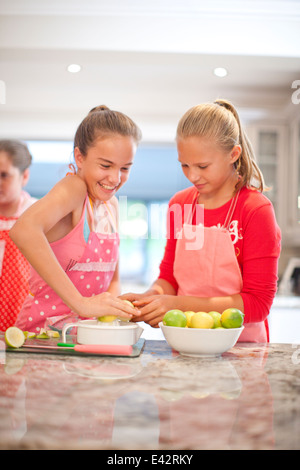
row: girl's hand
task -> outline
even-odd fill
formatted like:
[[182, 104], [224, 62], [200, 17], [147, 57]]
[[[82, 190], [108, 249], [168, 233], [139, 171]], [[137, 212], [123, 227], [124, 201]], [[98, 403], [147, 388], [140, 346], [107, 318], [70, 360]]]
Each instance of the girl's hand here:
[[147, 296], [147, 293], [127, 293], [117, 297], [122, 300], [127, 300], [133, 303], [137, 300], [140, 300], [146, 296]]
[[128, 319], [135, 317], [139, 317], [140, 313], [140, 310], [131, 306], [126, 302], [119, 298], [114, 296], [108, 292], [103, 293], [99, 294], [92, 297], [82, 297], [82, 304], [78, 310], [80, 310], [79, 315], [87, 318], [104, 316], [108, 315], [112, 315]]
[[140, 300], [135, 300], [134, 304], [137, 308], [141, 307], [141, 313], [137, 321], [143, 321], [149, 324], [153, 327], [158, 327], [159, 322], [161, 322], [166, 312], [172, 309], [177, 308], [175, 304], [176, 300], [176, 295], [152, 295], [154, 296], [144, 297]]
[[[146, 291], [143, 293], [127, 293], [120, 296], [119, 297], [119, 298], [124, 300], [128, 300], [134, 304], [135, 305], [136, 305], [135, 301], [142, 301], [142, 299], [147, 298], [150, 296], [157, 296], [157, 292], [154, 290], [150, 288], [150, 289]], [[143, 306], [143, 302], [139, 302], [139, 306]]]

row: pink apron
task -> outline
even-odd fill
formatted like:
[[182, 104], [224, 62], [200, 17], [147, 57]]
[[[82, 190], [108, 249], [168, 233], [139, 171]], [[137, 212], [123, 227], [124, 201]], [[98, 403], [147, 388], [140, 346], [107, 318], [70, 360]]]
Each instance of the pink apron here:
[[[116, 227], [113, 220], [111, 220], [111, 225], [116, 232], [110, 233], [98, 233], [94, 231], [94, 221], [93, 214], [87, 198], [85, 206], [89, 211], [92, 223], [92, 230], [91, 230], [81, 258], [76, 262], [70, 263], [66, 270], [66, 273], [78, 290], [84, 296], [89, 297], [107, 291], [111, 282], [117, 264], [119, 245], [119, 237], [116, 231]], [[44, 283], [34, 291], [30, 310], [27, 314], [26, 325], [22, 324], [22, 319], [18, 317], [18, 322], [23, 329], [34, 332], [38, 331], [42, 328], [52, 328], [60, 330], [65, 323], [76, 322], [81, 318], [67, 307], [53, 289]], [[71, 242], [69, 237], [67, 243]]]
[[[178, 285], [178, 291], [177, 295], [181, 295], [203, 297], [213, 297], [228, 296], [240, 293], [242, 290], [243, 282], [239, 266], [229, 232], [229, 227], [236, 205], [239, 193], [232, 199], [223, 227], [206, 227], [202, 224], [192, 225], [193, 211], [187, 223], [183, 224], [182, 229], [177, 237], [174, 266], [174, 275]], [[244, 323], [245, 328], [240, 336], [239, 341], [246, 342], [267, 342], [267, 332], [264, 322], [258, 322], [256, 323]], [[194, 212], [197, 199], [194, 200]]]

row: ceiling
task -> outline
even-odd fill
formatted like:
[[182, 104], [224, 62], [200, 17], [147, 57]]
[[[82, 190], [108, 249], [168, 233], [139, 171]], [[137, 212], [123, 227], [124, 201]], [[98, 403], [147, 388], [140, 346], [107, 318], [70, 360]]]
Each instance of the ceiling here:
[[[145, 142], [173, 143], [177, 121], [189, 107], [203, 101], [211, 101], [218, 97], [230, 99], [238, 108], [245, 123], [264, 118], [283, 119], [291, 106], [292, 82], [300, 78], [300, 1], [243, 0], [245, 1], [155, 0], [0, 0], [0, 137], [27, 139], [52, 139], [71, 140], [78, 124], [92, 107], [101, 104], [126, 112], [141, 126]], [[225, 67], [229, 74], [223, 78], [213, 76], [214, 67]], [[72, 63], [81, 64], [81, 71], [75, 74], [69, 73], [66, 67]]]

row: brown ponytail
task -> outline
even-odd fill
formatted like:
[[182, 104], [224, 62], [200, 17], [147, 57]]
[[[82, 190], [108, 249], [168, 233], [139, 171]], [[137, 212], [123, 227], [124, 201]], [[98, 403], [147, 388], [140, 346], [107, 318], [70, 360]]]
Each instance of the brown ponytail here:
[[142, 137], [141, 132], [137, 125], [127, 116], [121, 112], [110, 110], [106, 105], [101, 105], [91, 109], [88, 114], [79, 126], [76, 132], [74, 140], [74, 148], [78, 147], [83, 156], [87, 154], [88, 148], [92, 146], [98, 138], [102, 138], [106, 136], [115, 134], [125, 136], [131, 136], [136, 143], [138, 144]]

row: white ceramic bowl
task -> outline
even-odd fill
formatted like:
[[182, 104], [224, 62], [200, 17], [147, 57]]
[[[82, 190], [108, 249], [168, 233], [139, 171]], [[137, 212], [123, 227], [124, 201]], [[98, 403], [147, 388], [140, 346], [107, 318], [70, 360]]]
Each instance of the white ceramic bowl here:
[[228, 329], [211, 329], [189, 328], [166, 326], [160, 321], [159, 325], [167, 342], [173, 349], [186, 356], [219, 356], [233, 347], [236, 343], [244, 327]]
[[83, 320], [75, 323], [66, 324], [62, 331], [62, 341], [66, 343], [66, 335], [68, 330], [73, 327], [77, 327], [77, 343], [81, 344], [106, 345], [133, 345], [138, 341], [144, 329], [136, 323], [126, 322], [120, 322], [119, 326], [111, 325], [109, 323], [105, 324], [101, 324], [96, 320]]

